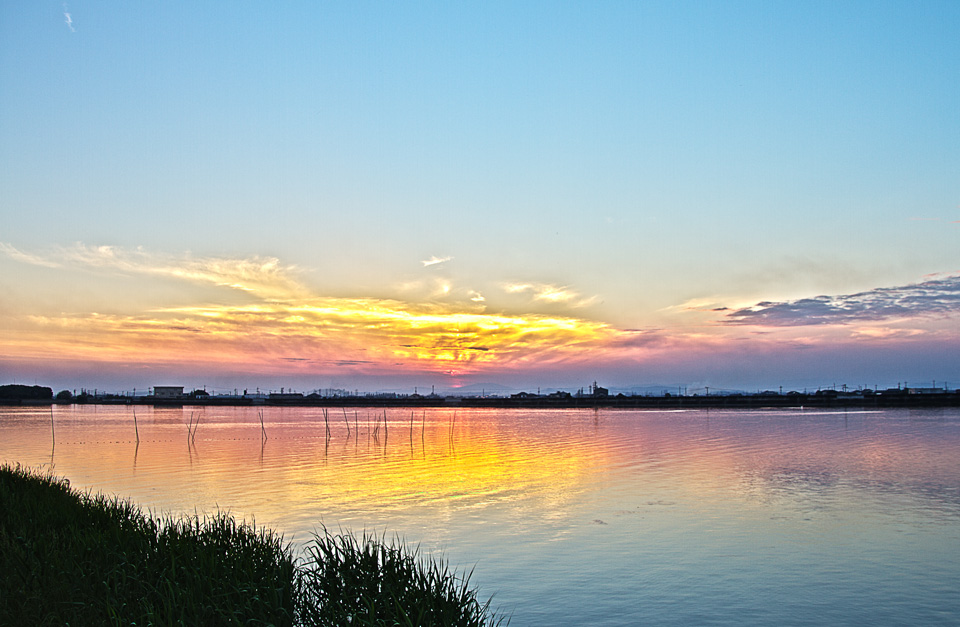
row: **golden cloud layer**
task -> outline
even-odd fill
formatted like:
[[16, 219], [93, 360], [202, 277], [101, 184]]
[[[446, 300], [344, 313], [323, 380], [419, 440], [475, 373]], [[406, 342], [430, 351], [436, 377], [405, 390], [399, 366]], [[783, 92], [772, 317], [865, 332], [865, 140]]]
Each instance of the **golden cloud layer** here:
[[296, 269], [273, 258], [232, 259], [155, 257], [141, 251], [77, 245], [44, 257], [26, 254], [7, 246], [3, 252], [19, 261], [50, 267], [69, 265], [121, 273], [168, 277], [194, 283], [230, 288], [254, 296], [256, 303], [203, 304], [106, 315], [95, 313], [29, 315], [19, 322], [19, 334], [3, 341], [7, 349], [39, 356], [66, 355], [104, 359], [135, 359], [139, 354], [173, 361], [216, 360], [247, 363], [259, 360], [283, 360], [319, 368], [330, 365], [380, 368], [411, 367], [460, 372], [475, 371], [489, 366], [518, 365], [534, 359], [540, 365], [579, 359], [594, 349], [615, 343], [624, 333], [604, 323], [572, 317], [537, 314], [496, 314], [478, 310], [476, 298], [463, 305], [438, 303], [418, 304], [389, 299], [317, 297], [295, 279]]
[[571, 318], [537, 316], [511, 316], [457, 312], [436, 308], [424, 312], [395, 301], [364, 299], [318, 299], [297, 303], [263, 303], [242, 306], [216, 305], [177, 308], [132, 315], [109, 315], [91, 314], [29, 317], [28, 324], [32, 331], [27, 336], [43, 337], [41, 352], [134, 359], [138, 353], [165, 355], [174, 360], [221, 358], [236, 361], [283, 359], [305, 361], [315, 365], [334, 364], [381, 366], [412, 366], [431, 369], [473, 371], [486, 366], [517, 364], [530, 360], [545, 363], [574, 359], [591, 349], [612, 343], [620, 333], [604, 324]]
[[[162, 256], [105, 246], [57, 248], [45, 255], [24, 252], [0, 243], [0, 253], [15, 261], [49, 269], [72, 268], [113, 276], [156, 277], [214, 289], [199, 302], [123, 308], [122, 294], [109, 304], [111, 313], [43, 311], [16, 314], [8, 302], [0, 337], [0, 354], [8, 358], [76, 359], [122, 363], [193, 363], [231, 365], [236, 368], [305, 369], [318, 373], [346, 368], [365, 373], [426, 371], [459, 374], [530, 367], [541, 369], [636, 363], [642, 360], [675, 360], [681, 355], [737, 353], [748, 346], [754, 352], [778, 352], [855, 342], [898, 342], [938, 333], [955, 339], [954, 310], [958, 281], [952, 276], [897, 290], [879, 290], [872, 294], [782, 303], [762, 303], [766, 317], [749, 316], [744, 312], [693, 300], [677, 308], [686, 321], [670, 329], [624, 330], [603, 322], [568, 314], [490, 312], [481, 294], [464, 288], [453, 288], [442, 278], [429, 285], [432, 303], [415, 299], [321, 297], [298, 280], [299, 270], [272, 257], [228, 258]], [[531, 297], [527, 307], [565, 308], [569, 312], [590, 302], [572, 289], [548, 284], [515, 283], [502, 285], [506, 293]], [[939, 318], [905, 326], [877, 314], [876, 310], [902, 312], [907, 303], [920, 312], [940, 312]], [[779, 319], [813, 308], [842, 309], [840, 321], [823, 314], [822, 324], [786, 324]], [[871, 314], [855, 317], [857, 306]], [[888, 304], [895, 295], [897, 308]]]

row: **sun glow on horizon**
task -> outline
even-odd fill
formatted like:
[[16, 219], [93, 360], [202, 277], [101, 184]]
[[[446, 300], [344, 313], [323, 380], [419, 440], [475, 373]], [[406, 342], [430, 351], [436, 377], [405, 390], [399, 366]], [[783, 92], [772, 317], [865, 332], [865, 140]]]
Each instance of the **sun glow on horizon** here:
[[[6, 313], [7, 325], [0, 337], [0, 356], [8, 363], [46, 361], [103, 364], [103, 369], [193, 366], [197, 370], [355, 377], [425, 374], [457, 378], [487, 376], [510, 377], [529, 372], [625, 372], [680, 363], [720, 367], [750, 359], [781, 361], [801, 359], [809, 351], [891, 348], [958, 341], [953, 313], [960, 288], [960, 275], [943, 275], [919, 283], [854, 294], [755, 304], [735, 308], [691, 301], [675, 308], [669, 326], [628, 329], [582, 314], [589, 299], [567, 286], [530, 283], [503, 284], [505, 292], [528, 300], [511, 310], [462, 296], [472, 291], [406, 298], [325, 296], [299, 279], [300, 270], [269, 257], [231, 258], [178, 258], [110, 247], [77, 246], [42, 256], [3, 245], [0, 249], [9, 258], [48, 273], [76, 272], [70, 294], [85, 294], [83, 276], [108, 284], [114, 295], [109, 302], [81, 298], [75, 311], [26, 309], [22, 314]], [[123, 292], [132, 280], [147, 287], [173, 282], [152, 304], [128, 299]]]
[[[367, 370], [391, 370], [409, 368], [463, 373], [535, 360], [540, 365], [576, 359], [589, 349], [613, 346], [625, 334], [606, 323], [557, 314], [487, 312], [484, 304], [434, 301], [417, 303], [387, 298], [318, 297], [295, 278], [296, 269], [271, 258], [174, 260], [153, 257], [140, 250], [131, 252], [109, 247], [76, 246], [51, 257], [28, 255], [6, 246], [4, 252], [22, 262], [55, 269], [67, 264], [102, 272], [164, 277], [217, 289], [228, 288], [226, 302], [161, 307], [136, 311], [27, 314], [20, 319], [20, 333], [4, 342], [6, 351], [38, 357], [85, 358], [117, 362], [149, 355], [151, 359], [163, 362], [221, 361], [244, 365], [273, 360], [320, 369], [346, 365]], [[255, 302], [231, 302], [230, 291]]]

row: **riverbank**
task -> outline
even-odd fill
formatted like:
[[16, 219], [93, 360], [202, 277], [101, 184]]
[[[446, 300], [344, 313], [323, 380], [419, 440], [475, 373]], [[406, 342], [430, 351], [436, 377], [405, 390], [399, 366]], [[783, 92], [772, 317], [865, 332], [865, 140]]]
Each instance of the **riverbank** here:
[[449, 571], [444, 563], [421, 559], [416, 552], [378, 537], [323, 532], [307, 547], [304, 557], [296, 557], [278, 534], [219, 513], [212, 517], [153, 517], [121, 498], [75, 491], [66, 479], [5, 465], [0, 468], [0, 610], [0, 623], [22, 625], [102, 624], [208, 625], [446, 625], [483, 626], [503, 623], [489, 611], [489, 603], [480, 603], [466, 577]]
[[612, 408], [661, 410], [686, 409], [842, 408], [867, 409], [960, 407], [960, 391], [951, 390], [937, 393], [915, 394], [906, 392], [866, 393], [789, 393], [727, 394], [723, 395], [597, 396], [515, 395], [510, 397], [406, 396], [385, 397], [372, 396], [304, 397], [300, 398], [198, 397], [160, 398], [145, 396], [105, 396], [66, 400], [44, 399], [0, 399], [0, 405], [30, 405], [39, 406], [79, 404], [223, 407], [244, 406], [328, 407], [387, 407], [408, 408], [451, 407], [496, 408]]

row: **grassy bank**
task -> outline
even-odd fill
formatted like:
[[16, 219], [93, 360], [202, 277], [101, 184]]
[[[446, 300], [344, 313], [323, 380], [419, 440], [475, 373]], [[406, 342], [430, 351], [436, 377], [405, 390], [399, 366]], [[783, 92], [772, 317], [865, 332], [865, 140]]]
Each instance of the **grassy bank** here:
[[468, 577], [451, 572], [443, 562], [422, 559], [399, 543], [387, 543], [381, 538], [324, 532], [307, 547], [306, 557], [296, 559], [280, 537], [270, 531], [235, 521], [231, 516], [165, 518], [146, 515], [137, 506], [117, 498], [78, 492], [64, 479], [12, 467], [0, 467], [0, 623], [22, 625], [368, 625], [372, 626], [417, 625], [486, 626], [502, 623], [468, 586]]

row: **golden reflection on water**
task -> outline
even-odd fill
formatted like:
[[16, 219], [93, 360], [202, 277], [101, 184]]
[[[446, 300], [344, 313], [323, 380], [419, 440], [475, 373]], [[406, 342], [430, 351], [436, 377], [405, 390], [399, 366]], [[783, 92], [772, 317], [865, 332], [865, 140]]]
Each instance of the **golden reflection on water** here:
[[[130, 407], [78, 407], [57, 409], [57, 440], [53, 464], [56, 473], [70, 477], [76, 485], [129, 497], [153, 511], [190, 512], [219, 508], [303, 534], [318, 524], [376, 526], [385, 517], [423, 516], [439, 522], [456, 511], [515, 504], [532, 517], [547, 520], [568, 509], [597, 471], [610, 465], [609, 450], [591, 441], [563, 433], [570, 418], [580, 420], [577, 414], [562, 414], [558, 424], [504, 422], [489, 410], [386, 410], [386, 426], [382, 409], [329, 410], [326, 424], [321, 409], [264, 408], [264, 440], [256, 408], [136, 408], [137, 427]], [[39, 413], [26, 411], [27, 426], [0, 450], [3, 459], [31, 465], [50, 464], [43, 454], [44, 427]]]
[[651, 503], [684, 509], [691, 517], [735, 511], [738, 518], [769, 521], [771, 507], [779, 508], [778, 516], [802, 510], [814, 500], [820, 512], [844, 498], [849, 509], [851, 490], [863, 485], [872, 498], [914, 486], [960, 479], [947, 444], [906, 432], [890, 438], [887, 421], [868, 414], [753, 412], [746, 414], [715, 412], [514, 411], [447, 409], [334, 409], [306, 408], [164, 408], [120, 406], [54, 407], [55, 432], [51, 430], [49, 408], [3, 408], [1, 460], [52, 468], [79, 486], [127, 497], [156, 512], [211, 512], [219, 507], [303, 538], [319, 524], [368, 528], [401, 527], [415, 533], [442, 533], [450, 524], [504, 524], [519, 520], [542, 526], [545, 537], [560, 537], [585, 520], [602, 524], [628, 513], [648, 511]]

